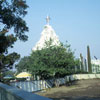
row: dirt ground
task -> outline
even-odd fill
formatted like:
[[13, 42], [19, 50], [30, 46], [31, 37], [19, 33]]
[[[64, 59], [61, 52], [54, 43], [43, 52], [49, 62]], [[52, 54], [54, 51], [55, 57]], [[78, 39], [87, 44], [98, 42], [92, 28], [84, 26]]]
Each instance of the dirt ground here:
[[44, 96], [50, 98], [54, 100], [100, 100], [100, 79], [93, 79], [89, 80], [84, 80], [73, 82], [73, 84], [69, 86], [61, 86], [57, 88], [54, 88], [48, 89], [45, 91], [37, 93], [38, 94], [42, 96]]

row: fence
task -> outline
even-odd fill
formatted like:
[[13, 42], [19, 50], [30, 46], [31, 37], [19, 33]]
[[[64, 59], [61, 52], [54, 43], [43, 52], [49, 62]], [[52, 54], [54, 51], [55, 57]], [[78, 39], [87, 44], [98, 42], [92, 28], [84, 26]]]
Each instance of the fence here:
[[0, 100], [51, 100], [51, 99], [37, 95], [37, 94], [30, 93], [20, 89], [6, 85], [2, 83], [0, 83]]
[[49, 88], [53, 87], [53, 86], [55, 82], [55, 81], [60, 84], [60, 85], [65, 84], [66, 80], [65, 82], [65, 78], [61, 78], [57, 79], [56, 80], [54, 79], [48, 80], [44, 80], [30, 81], [26, 81], [12, 82], [9, 84], [12, 86], [14, 86], [29, 92], [35, 92]]
[[63, 78], [56, 79], [46, 80], [31, 81], [26, 82], [28, 81], [23, 81], [19, 82], [9, 83], [13, 86], [15, 86], [20, 88], [26, 91], [30, 92], [34, 92], [49, 88], [52, 88], [56, 80], [56, 83], [60, 83], [58, 84], [61, 85], [65, 84], [70, 81], [78, 80], [85, 79], [89, 79], [100, 78], [100, 74], [73, 74], [75, 75], [70, 75]]
[[48, 83], [47, 85], [47, 82], [43, 80], [40, 80], [36, 81], [27, 81], [13, 82], [9, 84], [13, 86], [14, 86], [29, 92], [33, 92], [38, 91], [51, 87]]

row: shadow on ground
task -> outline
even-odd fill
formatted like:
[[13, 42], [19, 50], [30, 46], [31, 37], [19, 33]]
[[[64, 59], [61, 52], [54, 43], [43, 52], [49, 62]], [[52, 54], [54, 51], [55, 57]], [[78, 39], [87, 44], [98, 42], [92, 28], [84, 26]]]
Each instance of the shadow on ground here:
[[89, 97], [83, 96], [85, 97], [66, 97], [54, 98], [50, 98], [53, 100], [100, 100], [100, 97]]

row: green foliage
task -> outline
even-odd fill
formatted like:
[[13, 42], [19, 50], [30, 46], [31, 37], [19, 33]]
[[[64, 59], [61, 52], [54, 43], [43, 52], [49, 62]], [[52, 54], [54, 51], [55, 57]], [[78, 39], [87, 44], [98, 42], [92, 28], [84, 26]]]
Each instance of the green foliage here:
[[28, 71], [29, 69], [30, 57], [25, 56], [25, 57], [21, 59], [19, 63], [15, 66], [17, 69], [18, 73], [22, 72], [23, 71]]
[[66, 51], [66, 49], [64, 47], [60, 46], [50, 46], [49, 48], [45, 48], [41, 50], [33, 51], [31, 55], [31, 59], [33, 60], [32, 67], [33, 65], [32, 70], [32, 72], [37, 72], [38, 69], [38, 74], [40, 75], [44, 74], [44, 72], [49, 74], [48, 77], [49, 75], [52, 76], [55, 74], [55, 76], [59, 76], [57, 75], [58, 71], [60, 76], [63, 74], [66, 74], [66, 71], [69, 66], [71, 67], [74, 66], [73, 61], [74, 63], [74, 58], [73, 54], [70, 50]]
[[28, 26], [27, 28], [26, 23], [23, 19], [23, 18], [27, 13], [26, 9], [27, 9], [28, 6], [27, 5], [25, 0], [8, 0], [10, 1], [6, 0], [2, 0], [1, 2], [0, 0], [0, 23], [2, 24], [2, 28], [1, 31], [4, 29], [9, 29], [13, 28], [14, 29], [14, 33], [16, 33], [16, 36], [20, 38], [22, 40], [27, 40], [27, 36], [23, 33], [26, 31], [28, 31]]
[[13, 77], [14, 77], [15, 72], [11, 71], [5, 71], [7, 72], [3, 73], [3, 76], [5, 76], [9, 75]]
[[75, 65], [78, 67], [80, 67], [80, 62], [81, 64], [80, 59], [74, 59]]
[[[28, 30], [28, 26], [27, 28], [26, 23], [23, 19], [23, 18], [27, 13], [26, 9], [27, 9], [28, 6], [27, 5], [25, 0], [0, 0], [0, 72], [4, 70], [4, 69], [8, 69], [9, 66], [11, 68], [15, 61], [19, 59], [20, 57], [20, 55], [14, 52], [10, 54], [8, 54], [8, 50], [9, 48], [13, 48], [13, 44], [17, 41], [18, 37], [20, 40], [26, 41], [28, 38], [25, 34], [25, 32], [29, 31]], [[10, 33], [10, 29], [12, 32], [14, 33]]]
[[60, 46], [50, 46], [41, 50], [39, 50], [33, 51], [31, 55], [30, 54], [30, 58], [29, 56], [26, 62], [25, 59], [26, 58], [22, 58], [18, 65], [17, 66], [18, 70], [21, 69], [19, 70], [26, 69], [28, 71], [30, 71], [33, 75], [37, 75], [41, 77], [41, 79], [47, 79], [53, 77], [62, 77], [68, 74], [73, 74], [75, 72], [74, 67], [74, 66], [79, 65], [79, 60], [76, 60], [74, 56], [74, 53], [71, 51], [70, 46], [71, 45], [62, 45]]
[[0, 71], [6, 71], [9, 67], [11, 69], [13, 65], [15, 62], [16, 61], [20, 58], [20, 55], [14, 52], [5, 56], [6, 55], [2, 54], [0, 56]]
[[0, 33], [0, 54], [5, 53], [3, 52], [7, 53], [7, 50], [10, 46], [12, 49], [13, 45], [11, 44], [14, 44], [14, 41], [15, 43], [17, 39], [13, 34], [9, 35], [5, 35], [7, 34], [7, 30], [3, 29]]
[[93, 73], [92, 72], [91, 59], [89, 46], [87, 46], [87, 56], [88, 68], [89, 73]]

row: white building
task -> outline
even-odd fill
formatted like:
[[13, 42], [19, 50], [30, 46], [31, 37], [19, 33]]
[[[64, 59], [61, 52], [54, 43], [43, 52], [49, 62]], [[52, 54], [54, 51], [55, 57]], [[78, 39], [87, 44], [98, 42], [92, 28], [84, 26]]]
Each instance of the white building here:
[[33, 51], [37, 50], [41, 50], [43, 48], [47, 47], [48, 43], [51, 43], [48, 45], [53, 46], [55, 45], [58, 46], [60, 45], [60, 43], [59, 39], [54, 30], [52, 27], [52, 26], [49, 25], [50, 17], [49, 19], [48, 15], [46, 19], [47, 23], [44, 27], [42, 32], [41, 35], [40, 39], [32, 49]]
[[93, 73], [100, 73], [100, 60], [91, 60], [92, 67]]
[[91, 63], [97, 65], [99, 65], [100, 67], [100, 60], [91, 60]]

